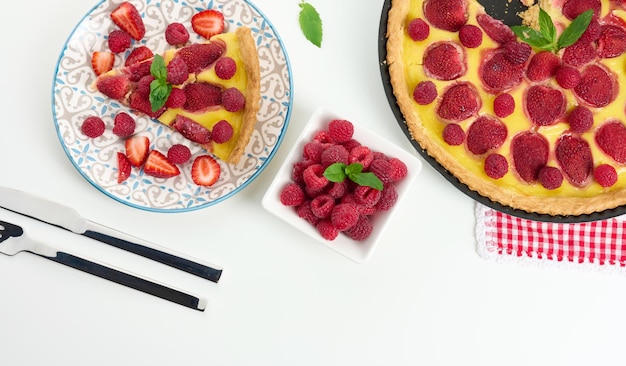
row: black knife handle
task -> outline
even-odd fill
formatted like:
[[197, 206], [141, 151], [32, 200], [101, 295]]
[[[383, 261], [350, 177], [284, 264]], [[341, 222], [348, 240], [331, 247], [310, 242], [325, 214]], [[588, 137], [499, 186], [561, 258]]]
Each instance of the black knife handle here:
[[86, 236], [91, 238], [118, 248], [170, 266], [186, 272], [209, 280], [216, 283], [220, 280], [222, 269], [218, 269], [187, 259], [168, 253], [129, 241], [91, 230], [87, 230], [82, 235]]
[[184, 306], [195, 310], [204, 311], [204, 304], [200, 304], [200, 298], [163, 285], [141, 278], [132, 275], [67, 253], [61, 252], [57, 252], [57, 256], [53, 257], [35, 253], [40, 256], [53, 261], [82, 271], [120, 284], [155, 296]]

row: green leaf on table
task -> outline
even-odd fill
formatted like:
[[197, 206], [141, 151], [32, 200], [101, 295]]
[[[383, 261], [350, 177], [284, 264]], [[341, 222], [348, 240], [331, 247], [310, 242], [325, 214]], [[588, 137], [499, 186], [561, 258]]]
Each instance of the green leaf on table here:
[[312, 43], [318, 47], [321, 47], [322, 40], [323, 36], [322, 21], [320, 16], [316, 9], [310, 4], [306, 2], [302, 1], [299, 5], [300, 9], [299, 17], [299, 21], [301, 29], [306, 38]]

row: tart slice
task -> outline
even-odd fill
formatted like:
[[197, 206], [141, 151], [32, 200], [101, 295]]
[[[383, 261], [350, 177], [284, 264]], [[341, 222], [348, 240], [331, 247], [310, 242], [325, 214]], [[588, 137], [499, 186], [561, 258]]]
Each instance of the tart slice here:
[[201, 145], [220, 159], [228, 163], [238, 163], [253, 132], [260, 101], [260, 71], [257, 50], [249, 28], [242, 26], [231, 32], [217, 34], [203, 43], [190, 44], [168, 50], [162, 55], [154, 55], [144, 46], [137, 47], [128, 57], [124, 66], [98, 76], [95, 83], [96, 89], [108, 97], [119, 101], [139, 114], [147, 115], [176, 130], [188, 139]]

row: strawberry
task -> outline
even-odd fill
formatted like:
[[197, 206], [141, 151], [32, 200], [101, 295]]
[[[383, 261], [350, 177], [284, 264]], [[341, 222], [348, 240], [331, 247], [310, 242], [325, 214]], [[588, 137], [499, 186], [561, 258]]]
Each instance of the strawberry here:
[[112, 99], [118, 100], [122, 100], [131, 89], [131, 82], [127, 76], [120, 74], [121, 75], [116, 75], [104, 77], [97, 80], [96, 86], [99, 91], [108, 97]]
[[626, 127], [618, 120], [610, 120], [598, 128], [595, 134], [595, 141], [602, 151], [609, 156], [615, 161], [620, 164], [626, 163]]
[[112, 12], [110, 16], [113, 22], [121, 29], [129, 34], [134, 39], [138, 41], [144, 37], [146, 30], [143, 21], [139, 12], [135, 6], [128, 2], [123, 2]]
[[480, 66], [479, 73], [483, 84], [488, 91], [494, 93], [506, 91], [519, 84], [523, 80], [524, 64], [514, 64], [510, 62], [506, 53], [502, 50], [498, 50], [485, 57]]
[[179, 50], [176, 57], [181, 57], [187, 65], [189, 73], [196, 73], [201, 71], [209, 66], [219, 59], [225, 51], [224, 47], [216, 43], [197, 43], [184, 47]]
[[606, 106], [614, 100], [618, 91], [618, 85], [615, 81], [615, 77], [611, 73], [611, 72], [598, 64], [591, 64], [584, 69], [581, 74], [581, 80], [573, 90], [578, 97], [592, 107], [600, 108]]
[[221, 171], [219, 163], [212, 157], [208, 155], [200, 155], [194, 159], [192, 166], [191, 173], [192, 179], [197, 185], [204, 186], [210, 186], [214, 184], [219, 178]]
[[147, 60], [153, 57], [154, 55], [151, 49], [146, 46], [140, 46], [133, 49], [128, 56], [125, 61], [125, 66], [131, 66], [143, 61]]
[[541, 135], [537, 133], [528, 131], [520, 133], [513, 138], [511, 142], [511, 152], [513, 161], [513, 165], [519, 177], [526, 182], [533, 182], [537, 181], [541, 170], [546, 166], [550, 152], [550, 147], [548, 141]]
[[192, 28], [197, 34], [207, 39], [208, 39], [215, 35], [223, 32], [225, 26], [224, 19], [224, 15], [219, 11], [211, 9], [208, 9], [195, 14], [192, 18], [191, 22]]
[[423, 67], [427, 74], [432, 77], [439, 80], [454, 80], [465, 74], [466, 70], [466, 64], [464, 52], [461, 47], [451, 42], [440, 42], [429, 46], [425, 52], [423, 60]]
[[437, 113], [439, 117], [447, 121], [462, 121], [474, 115], [481, 108], [481, 100], [477, 91], [471, 83], [460, 82], [452, 85], [448, 89], [444, 91]]
[[532, 85], [526, 92], [524, 102], [527, 114], [533, 123], [539, 126], [547, 126], [556, 123], [560, 118], [564, 116], [566, 108], [566, 100], [565, 96], [560, 89], [542, 85]]
[[468, 150], [477, 155], [481, 155], [486, 153], [491, 150], [496, 149], [502, 145], [507, 137], [508, 131], [506, 125], [496, 118], [485, 116], [481, 116], [468, 127], [466, 143]]
[[211, 131], [202, 125], [188, 117], [179, 114], [174, 121], [169, 125], [173, 128], [186, 138], [194, 142], [201, 144], [206, 144], [210, 142], [212, 136]]
[[147, 159], [143, 168], [144, 173], [151, 176], [158, 178], [168, 178], [176, 176], [180, 174], [180, 171], [176, 165], [168, 160], [166, 156], [162, 153], [157, 150], [151, 150], [148, 155]]
[[468, 17], [466, 0], [428, 0], [424, 2], [424, 16], [434, 27], [453, 32], [457, 32], [462, 26], [466, 24]]
[[138, 167], [144, 164], [148, 155], [150, 142], [148, 137], [135, 135], [126, 140], [125, 144], [126, 154], [129, 161], [132, 166]]
[[482, 28], [489, 38], [503, 45], [510, 41], [516, 41], [516, 36], [510, 28], [500, 20], [495, 19], [487, 14], [478, 14], [476, 17], [479, 26]]
[[555, 150], [555, 156], [563, 172], [568, 180], [574, 185], [580, 187], [584, 186], [588, 183], [588, 179], [592, 176], [593, 168], [593, 161], [592, 152], [588, 142], [580, 137], [572, 135], [563, 135], [557, 140]]
[[111, 52], [105, 51], [97, 51], [93, 52], [91, 60], [92, 67], [96, 75], [99, 76], [111, 70], [112, 70], [114, 63], [115, 59], [115, 55]]
[[123, 182], [129, 178], [131, 173], [131, 164], [128, 158], [125, 154], [121, 152], [117, 152], [118, 179], [117, 180], [118, 184]]

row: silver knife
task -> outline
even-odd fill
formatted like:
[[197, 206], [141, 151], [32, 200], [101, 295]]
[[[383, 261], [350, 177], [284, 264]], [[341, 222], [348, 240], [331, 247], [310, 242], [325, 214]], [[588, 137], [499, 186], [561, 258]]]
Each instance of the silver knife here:
[[64, 229], [77, 234], [82, 235], [158, 262], [217, 283], [222, 275], [222, 268], [216, 265], [208, 263], [157, 245], [153, 243], [137, 238], [89, 220], [81, 216], [73, 209], [58, 203], [22, 191], [4, 187], [0, 187], [0, 207], [14, 212]]

